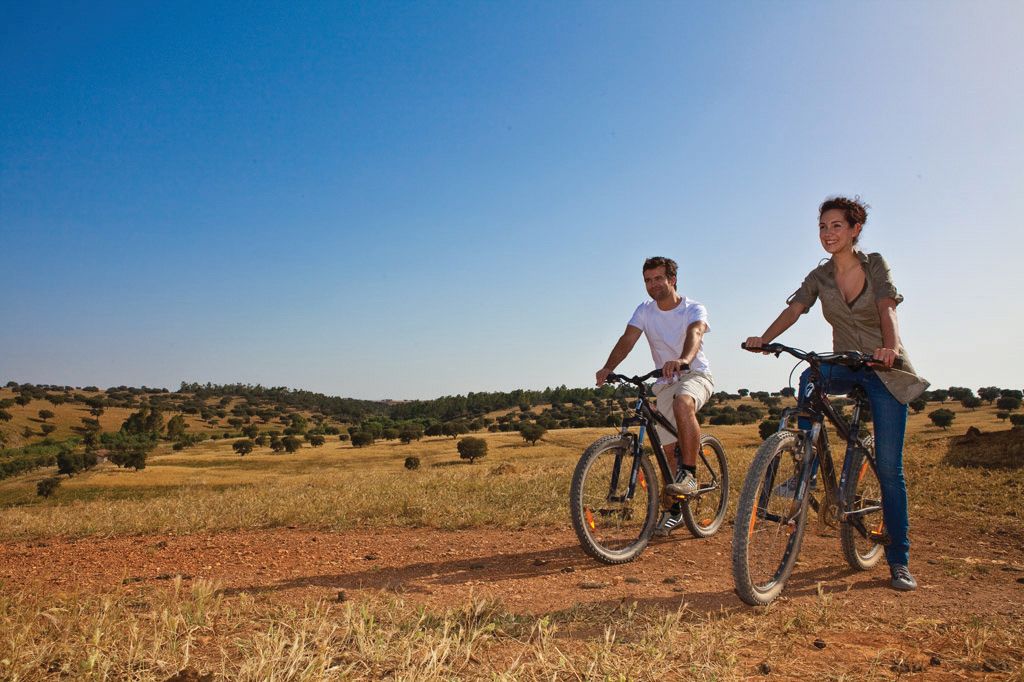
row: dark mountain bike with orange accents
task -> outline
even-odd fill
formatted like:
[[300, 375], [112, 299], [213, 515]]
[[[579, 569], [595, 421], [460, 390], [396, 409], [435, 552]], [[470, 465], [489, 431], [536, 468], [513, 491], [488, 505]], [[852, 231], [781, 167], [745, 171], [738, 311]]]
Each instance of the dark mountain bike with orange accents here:
[[[810, 364], [811, 374], [801, 406], [783, 410], [778, 431], [761, 444], [749, 469], [739, 498], [732, 547], [732, 563], [736, 592], [749, 605], [764, 605], [779, 597], [796, 563], [810, 509], [816, 511], [823, 525], [838, 526], [843, 555], [854, 569], [867, 570], [877, 563], [888, 540], [882, 515], [881, 488], [877, 475], [872, 436], [860, 433], [863, 415], [868, 403], [863, 389], [858, 386], [848, 395], [853, 401], [852, 416], [848, 421], [829, 401], [820, 370], [824, 364], [844, 365], [856, 370], [868, 366], [878, 369], [871, 356], [856, 352], [818, 354], [772, 343], [751, 352], [787, 353]], [[827, 420], [846, 443], [845, 459], [838, 480], [825, 426]], [[803, 419], [808, 428], [801, 428], [797, 420]]]
[[[658, 423], [674, 435], [677, 431], [651, 404], [651, 388], [644, 382], [663, 375], [659, 368], [646, 375], [629, 377], [610, 373], [606, 381], [630, 383], [638, 387], [639, 393], [632, 412], [624, 417], [619, 434], [602, 437], [586, 449], [576, 466], [570, 492], [570, 507], [573, 526], [583, 548], [593, 558], [608, 564], [619, 564], [631, 561], [643, 551], [655, 530], [660, 513], [667, 513], [676, 503], [680, 504], [684, 522], [694, 536], [700, 538], [712, 536], [724, 521], [729, 496], [729, 475], [724, 447], [714, 436], [702, 435], [696, 465], [697, 492], [680, 498], [662, 495], [664, 481], [674, 480], [677, 474], [666, 458], [654, 424]], [[651, 461], [651, 451], [658, 465], [657, 471]], [[644, 446], [645, 436], [650, 439], [650, 449]]]

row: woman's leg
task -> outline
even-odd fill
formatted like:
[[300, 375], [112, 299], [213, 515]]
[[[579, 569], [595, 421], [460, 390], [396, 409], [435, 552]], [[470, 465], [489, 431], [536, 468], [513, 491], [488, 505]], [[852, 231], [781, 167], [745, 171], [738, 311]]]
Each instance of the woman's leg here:
[[865, 374], [863, 385], [867, 393], [871, 408], [875, 439], [875, 455], [883, 501], [883, 514], [890, 542], [885, 550], [888, 563], [908, 565], [910, 542], [908, 536], [909, 522], [906, 484], [903, 467], [903, 447], [907, 416], [907, 407], [896, 400], [873, 371], [867, 370]]

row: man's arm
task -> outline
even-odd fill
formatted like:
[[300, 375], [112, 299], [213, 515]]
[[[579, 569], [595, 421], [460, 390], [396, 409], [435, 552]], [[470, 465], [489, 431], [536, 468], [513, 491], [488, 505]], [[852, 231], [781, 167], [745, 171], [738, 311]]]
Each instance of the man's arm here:
[[663, 368], [663, 376], [668, 377], [676, 374], [689, 368], [690, 364], [696, 356], [699, 350], [702, 339], [708, 328], [706, 323], [698, 320], [690, 324], [687, 329], [685, 335], [683, 349], [679, 359], [666, 362]]
[[599, 387], [604, 384], [608, 375], [626, 358], [642, 334], [642, 332], [639, 328], [627, 325], [626, 329], [613, 348], [604, 366], [596, 372], [596, 383]]

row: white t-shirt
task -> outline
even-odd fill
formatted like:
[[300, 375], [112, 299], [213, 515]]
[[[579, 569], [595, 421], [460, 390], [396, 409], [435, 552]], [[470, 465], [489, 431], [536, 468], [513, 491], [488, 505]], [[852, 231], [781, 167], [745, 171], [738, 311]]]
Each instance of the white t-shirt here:
[[[665, 311], [659, 309], [655, 300], [648, 300], [638, 306], [628, 324], [639, 329], [646, 335], [656, 367], [661, 367], [670, 360], [678, 359], [682, 353], [686, 331], [693, 322], [702, 321], [707, 324], [707, 311], [703, 304], [683, 297], [679, 304], [671, 310]], [[703, 351], [703, 341], [690, 365], [690, 370], [710, 374], [709, 366]]]

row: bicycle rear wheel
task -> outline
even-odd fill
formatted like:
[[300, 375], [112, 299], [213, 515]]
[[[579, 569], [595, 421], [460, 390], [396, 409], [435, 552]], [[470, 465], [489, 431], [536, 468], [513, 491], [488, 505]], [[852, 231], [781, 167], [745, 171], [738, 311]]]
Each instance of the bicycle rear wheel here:
[[765, 440], [759, 448], [747, 474], [739, 500], [734, 530], [732, 564], [736, 591], [743, 601], [751, 605], [764, 605], [776, 599], [782, 591], [797, 559], [806, 525], [808, 492], [801, 495], [797, 489], [803, 470], [802, 452], [803, 448], [802, 438], [794, 431], [780, 431]]
[[[867, 456], [858, 449], [853, 456], [843, 492], [843, 498], [848, 504], [847, 510], [855, 515], [854, 519], [844, 520], [840, 527], [840, 537], [844, 556], [851, 567], [860, 570], [868, 570], [876, 565], [884, 552], [882, 543], [887, 536], [883, 518], [881, 487], [875, 470]], [[860, 525], [869, 536], [865, 537], [855, 525], [855, 519], [859, 519]], [[867, 447], [873, 449], [873, 439], [869, 436], [864, 439]]]
[[682, 509], [684, 522], [693, 536], [699, 538], [709, 537], [718, 531], [725, 518], [729, 495], [729, 474], [724, 447], [718, 439], [710, 435], [702, 435], [700, 442], [702, 457], [698, 455], [696, 463], [696, 479], [699, 493], [687, 499]]
[[606, 436], [593, 443], [582, 455], [574, 472], [570, 493], [570, 509], [574, 529], [584, 550], [597, 560], [610, 564], [621, 564], [632, 560], [641, 553], [648, 543], [656, 525], [659, 500], [658, 478], [648, 456], [640, 455], [636, 481], [631, 490], [631, 475], [637, 457], [633, 452], [633, 440], [627, 436]]

